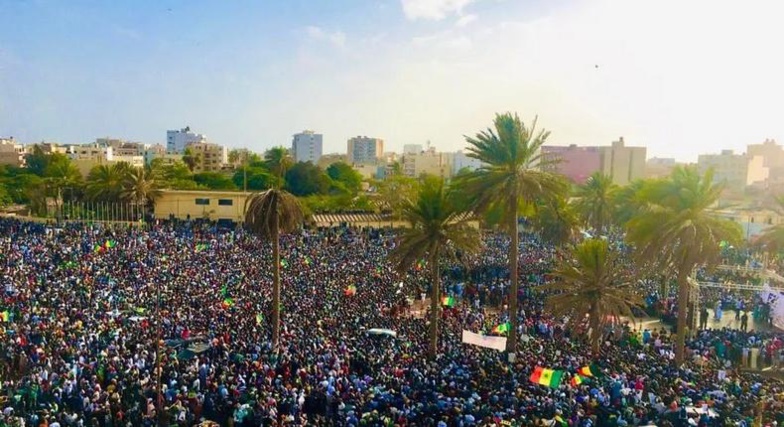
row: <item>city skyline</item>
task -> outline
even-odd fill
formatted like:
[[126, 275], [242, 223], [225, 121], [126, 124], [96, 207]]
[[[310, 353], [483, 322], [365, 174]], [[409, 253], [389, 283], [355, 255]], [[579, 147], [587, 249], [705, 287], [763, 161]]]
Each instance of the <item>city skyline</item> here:
[[622, 135], [632, 145], [648, 146], [649, 157], [674, 157], [681, 161], [696, 161], [698, 154], [732, 149], [738, 152], [769, 137], [784, 141], [784, 108], [775, 101], [784, 95], [783, 64], [773, 53], [784, 32], [775, 21], [784, 7], [773, 1], [752, 1], [740, 7], [699, 0], [685, 4], [669, 0], [654, 3], [609, 1], [409, 0], [310, 2], [305, 0], [256, 4], [189, 3], [182, 1], [96, 3], [40, 1], [1, 3], [0, 13], [14, 17], [0, 31], [0, 136], [13, 136], [26, 143], [48, 140], [64, 143], [84, 143], [106, 135], [153, 144], [164, 143], [163, 131], [188, 125], [218, 144], [261, 151], [272, 146], [288, 146], [295, 131], [313, 128], [324, 135], [324, 153], [343, 152], [348, 139], [356, 135], [373, 135], [385, 140], [387, 150], [400, 152], [405, 144], [423, 144], [429, 140], [443, 152], [464, 149], [464, 137], [490, 126], [494, 112], [515, 111], [528, 123], [538, 113], [540, 125], [552, 131], [551, 145], [608, 145]]

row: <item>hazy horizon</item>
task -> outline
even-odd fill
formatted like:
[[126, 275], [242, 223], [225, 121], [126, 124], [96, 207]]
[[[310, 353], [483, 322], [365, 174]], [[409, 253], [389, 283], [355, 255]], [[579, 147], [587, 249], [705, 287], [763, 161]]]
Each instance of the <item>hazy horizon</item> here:
[[746, 145], [772, 138], [784, 143], [783, 61], [777, 57], [777, 41], [784, 39], [784, 28], [778, 23], [784, 4], [771, 0], [745, 2], [606, 0], [338, 0], [322, 2], [299, 0], [242, 3], [167, 1], [106, 2], [37, 0], [0, 0], [0, 14], [8, 18], [0, 30], [0, 136], [12, 136], [25, 143], [46, 140], [80, 144], [106, 136], [150, 143], [165, 143], [165, 130], [188, 126], [219, 144], [261, 151], [274, 145], [289, 145], [293, 134], [308, 128], [324, 135], [324, 153], [345, 152], [346, 140], [358, 134], [383, 138], [386, 151], [402, 151], [403, 145], [432, 143], [441, 152], [465, 148], [464, 137], [490, 126], [495, 112], [516, 111], [526, 123], [538, 114], [539, 125], [551, 131], [550, 145], [608, 145], [622, 135], [628, 145], [647, 145], [649, 157], [674, 157], [681, 161], [696, 161], [697, 155], [729, 149], [744, 153]]

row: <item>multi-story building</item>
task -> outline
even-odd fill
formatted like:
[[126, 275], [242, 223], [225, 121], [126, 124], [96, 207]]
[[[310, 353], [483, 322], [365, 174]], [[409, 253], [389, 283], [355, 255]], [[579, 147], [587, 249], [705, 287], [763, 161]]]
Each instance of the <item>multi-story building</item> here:
[[0, 165], [9, 165], [19, 167], [25, 166], [25, 148], [22, 144], [18, 144], [12, 136], [8, 138], [0, 138]]
[[452, 153], [451, 166], [452, 164], [452, 176], [457, 175], [460, 171], [464, 170], [474, 170], [479, 168], [482, 166], [482, 162], [477, 159], [470, 157], [465, 153], [461, 151], [456, 151], [458, 152]]
[[621, 186], [626, 185], [634, 181], [645, 177], [647, 151], [646, 147], [627, 147], [622, 136], [618, 141], [613, 141], [610, 146], [604, 146], [599, 148], [601, 156], [601, 164], [600, 171], [611, 178], [614, 183]]
[[451, 177], [452, 173], [452, 165], [451, 161], [454, 156], [447, 153], [442, 153], [436, 152], [431, 146], [427, 151], [411, 154], [404, 154], [402, 168], [403, 174], [410, 177], [419, 177], [425, 174], [437, 176], [447, 179]]
[[664, 178], [669, 176], [677, 164], [674, 158], [659, 158], [655, 157], [650, 159], [646, 163], [646, 168], [645, 177], [654, 179], [659, 178]]
[[541, 168], [548, 172], [561, 174], [577, 184], [582, 184], [595, 172], [601, 170], [602, 163], [600, 147], [581, 147], [573, 144], [568, 146], [541, 146], [541, 153], [542, 159]]
[[403, 155], [407, 155], [418, 154], [424, 151], [423, 146], [420, 144], [405, 144], [403, 148]]
[[340, 162], [347, 163], [347, 156], [344, 154], [332, 153], [330, 154], [322, 155], [316, 165], [323, 169], [327, 169], [332, 164]]
[[767, 180], [768, 176], [768, 168], [764, 166], [764, 159], [761, 155], [736, 154], [731, 150], [724, 150], [719, 154], [701, 154], [698, 158], [698, 167], [701, 173], [705, 173], [710, 168], [713, 172], [713, 180], [717, 183], [723, 183], [728, 189], [735, 190], [741, 190], [750, 185], [761, 183]]
[[347, 157], [349, 164], [375, 164], [380, 161], [384, 153], [383, 146], [384, 145], [383, 140], [376, 138], [371, 138], [364, 136], [358, 136], [349, 139], [347, 143]]
[[217, 144], [202, 142], [192, 143], [186, 146], [186, 150], [189, 150], [196, 159], [194, 170], [195, 173], [208, 172], [216, 172], [221, 171], [224, 167], [228, 165], [228, 152], [227, 147]]
[[762, 144], [751, 144], [747, 146], [747, 155], [752, 156], [761, 156], [765, 167], [768, 168], [768, 184], [770, 187], [784, 185], [784, 148], [777, 144], [775, 140], [767, 139]]
[[306, 130], [293, 136], [291, 153], [292, 152], [295, 162], [310, 162], [314, 164], [317, 164], [322, 154], [322, 150], [323, 138], [322, 134], [317, 134], [312, 131]]
[[167, 152], [183, 154], [185, 149], [189, 144], [207, 142], [207, 137], [202, 134], [198, 134], [191, 132], [190, 127], [186, 127], [180, 130], [167, 130], [167, 139], [166, 148]]

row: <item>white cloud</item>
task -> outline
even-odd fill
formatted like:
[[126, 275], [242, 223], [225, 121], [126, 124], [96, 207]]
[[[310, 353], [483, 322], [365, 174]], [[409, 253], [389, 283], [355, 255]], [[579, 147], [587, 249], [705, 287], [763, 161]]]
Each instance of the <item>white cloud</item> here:
[[455, 25], [458, 27], [464, 27], [473, 22], [477, 19], [477, 16], [473, 14], [469, 14], [462, 16], [456, 21]]
[[315, 40], [326, 41], [338, 48], [346, 48], [346, 35], [341, 31], [335, 31], [331, 32], [316, 26], [306, 26], [306, 32], [311, 39]]
[[456, 14], [460, 15], [465, 7], [476, 0], [401, 0], [402, 6], [404, 13], [409, 20], [423, 19], [434, 20], [441, 20], [452, 14]]

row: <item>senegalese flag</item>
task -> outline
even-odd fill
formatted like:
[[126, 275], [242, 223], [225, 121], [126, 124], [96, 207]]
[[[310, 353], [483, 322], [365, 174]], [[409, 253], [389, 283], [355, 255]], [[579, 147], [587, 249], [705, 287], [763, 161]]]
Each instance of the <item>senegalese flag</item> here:
[[10, 318], [10, 314], [8, 310], [3, 310], [5, 311], [0, 312], [0, 320], [4, 322], [8, 322]]
[[571, 378], [570, 383], [572, 387], [576, 387], [588, 381], [588, 379], [578, 374], [576, 374]]
[[579, 369], [577, 373], [582, 376], [585, 377], [595, 377], [600, 375], [601, 373], [599, 367], [594, 364], [590, 364], [592, 365], [585, 366]]
[[288, 268], [289, 265], [287, 260], [283, 259], [281, 259], [280, 264], [280, 266], [284, 268]]
[[209, 246], [208, 245], [203, 243], [200, 243], [195, 246], [195, 248], [196, 252], [200, 252], [204, 250], [208, 249]]
[[261, 325], [263, 322], [264, 317], [263, 314], [259, 313], [255, 316], [256, 323], [257, 325]]
[[454, 297], [450, 296], [444, 296], [441, 301], [442, 305], [443, 306], [448, 307], [450, 308], [454, 306], [456, 302]]
[[493, 330], [494, 333], [500, 333], [498, 334], [504, 333], [508, 333], [510, 329], [510, 325], [509, 322], [506, 322], [496, 326]]
[[558, 387], [560, 385], [563, 375], [564, 371], [549, 369], [537, 366], [531, 376], [530, 381], [534, 383], [554, 388]]
[[348, 296], [352, 296], [356, 294], [357, 289], [355, 285], [350, 285], [345, 289], [344, 294], [344, 295]]
[[233, 305], [234, 307], [234, 300], [231, 298], [225, 298], [221, 304], [224, 309], [227, 309], [232, 307]]
[[95, 245], [94, 248], [94, 252], [96, 253], [101, 252], [101, 251], [103, 248], [103, 246], [99, 245]]
[[104, 245], [104, 247], [108, 249], [113, 248], [116, 246], [116, 242], [113, 240], [107, 240]]
[[425, 261], [424, 259], [420, 259], [419, 261], [418, 259], [416, 266], [416, 270], [422, 270], [425, 266]]
[[221, 289], [221, 296], [225, 298], [226, 297], [227, 297], [229, 292], [228, 291], [228, 285], [224, 284]]

